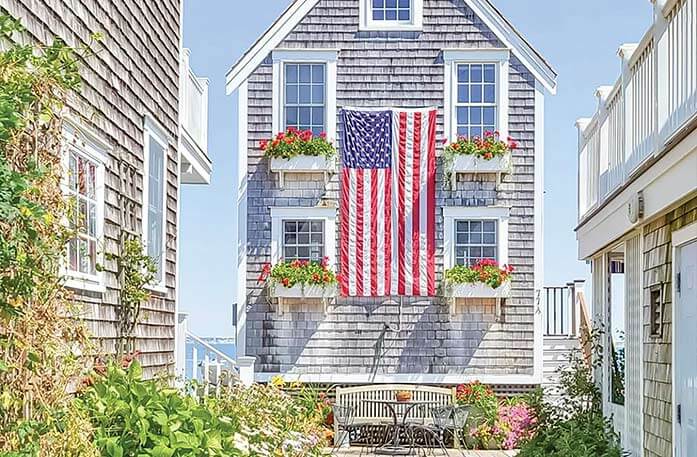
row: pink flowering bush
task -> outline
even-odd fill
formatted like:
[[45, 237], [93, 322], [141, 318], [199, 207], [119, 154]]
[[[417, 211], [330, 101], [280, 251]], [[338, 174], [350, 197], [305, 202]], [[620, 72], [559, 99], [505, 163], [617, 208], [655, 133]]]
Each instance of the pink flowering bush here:
[[493, 423], [485, 422], [471, 428], [469, 434], [479, 448], [486, 449], [504, 449], [509, 450], [517, 448], [534, 437], [537, 421], [534, 411], [524, 402], [517, 400], [513, 403], [500, 403], [497, 412], [496, 418]]

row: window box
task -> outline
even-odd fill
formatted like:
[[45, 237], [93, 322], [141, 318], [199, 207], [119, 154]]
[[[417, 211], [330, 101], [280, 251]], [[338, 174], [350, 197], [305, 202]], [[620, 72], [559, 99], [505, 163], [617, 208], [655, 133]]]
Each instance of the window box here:
[[493, 173], [498, 175], [510, 172], [511, 166], [511, 153], [489, 159], [486, 159], [468, 154], [461, 154], [454, 156], [451, 171], [451, 183], [452, 189], [455, 189], [456, 183], [456, 178], [458, 173]]
[[454, 284], [447, 287], [446, 294], [452, 298], [509, 298], [511, 291], [511, 284], [509, 280], [497, 288], [493, 288], [484, 283], [472, 283]]
[[284, 186], [284, 175], [287, 173], [322, 173], [324, 176], [325, 184], [328, 182], [330, 174], [336, 171], [336, 162], [335, 158], [330, 158], [323, 156], [310, 156], [300, 155], [288, 159], [280, 158], [272, 158], [270, 161], [270, 171], [275, 172], [279, 174], [279, 184], [282, 189]]
[[337, 292], [337, 285], [333, 284], [329, 285], [297, 284], [291, 287], [286, 287], [278, 283], [273, 285], [273, 296], [278, 299], [278, 314], [283, 314], [290, 309], [287, 299], [296, 300], [300, 299], [311, 300], [321, 300], [324, 312], [326, 315], [329, 300], [335, 297]]

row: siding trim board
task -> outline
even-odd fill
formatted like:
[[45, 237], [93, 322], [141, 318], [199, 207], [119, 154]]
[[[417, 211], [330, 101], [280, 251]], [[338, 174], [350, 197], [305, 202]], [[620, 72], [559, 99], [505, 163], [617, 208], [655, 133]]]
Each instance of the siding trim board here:
[[[505, 44], [551, 94], [556, 94], [556, 81], [557, 73], [545, 60], [497, 9], [487, 0], [462, 0], [486, 25], [496, 36], [499, 40]], [[307, 15], [321, 0], [296, 0], [285, 11], [226, 74], [226, 93], [230, 95], [253, 73], [257, 66], [261, 64], [269, 53], [279, 45], [287, 36]], [[428, 31], [428, 24], [423, 28]], [[354, 0], [360, 2], [364, 0]]]

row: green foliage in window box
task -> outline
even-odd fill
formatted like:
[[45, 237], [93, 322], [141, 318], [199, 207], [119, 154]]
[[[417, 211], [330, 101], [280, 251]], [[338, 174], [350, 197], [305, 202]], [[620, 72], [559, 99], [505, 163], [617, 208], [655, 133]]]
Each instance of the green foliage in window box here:
[[316, 137], [311, 130], [301, 131], [290, 126], [287, 131], [278, 133], [275, 137], [270, 140], [264, 140], [260, 141], [259, 146], [267, 158], [278, 158], [287, 159], [298, 156], [319, 156], [327, 158], [333, 158], [336, 154], [336, 150], [332, 143], [328, 140], [324, 132]]
[[499, 287], [505, 282], [509, 280], [511, 274], [514, 270], [511, 265], [500, 267], [497, 262], [491, 259], [481, 259], [474, 266], [458, 265], [450, 269], [445, 272], [445, 281], [446, 285], [484, 283], [495, 289]]
[[338, 276], [328, 268], [328, 258], [325, 257], [321, 262], [314, 261], [300, 260], [285, 261], [272, 266], [269, 264], [264, 265], [261, 273], [258, 278], [258, 282], [263, 282], [270, 278], [272, 282], [291, 288], [297, 284], [306, 285], [330, 286], [338, 283]]

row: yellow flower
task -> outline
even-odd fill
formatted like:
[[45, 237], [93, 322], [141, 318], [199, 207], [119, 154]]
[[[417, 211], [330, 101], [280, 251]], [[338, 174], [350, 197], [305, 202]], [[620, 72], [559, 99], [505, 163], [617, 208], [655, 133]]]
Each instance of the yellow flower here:
[[285, 384], [285, 382], [282, 376], [278, 375], [276, 376], [274, 376], [271, 380], [271, 384], [276, 387], [280, 388], [284, 386]]

